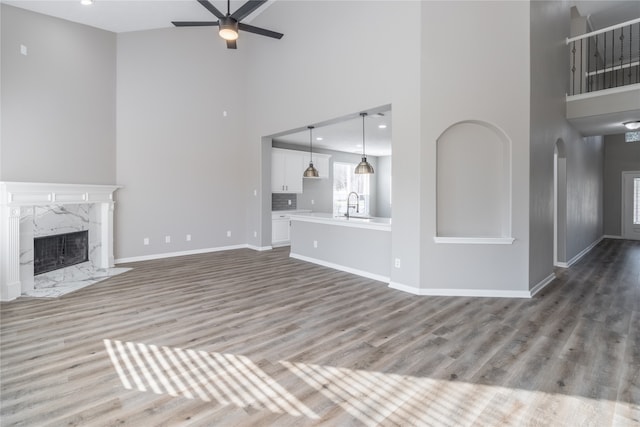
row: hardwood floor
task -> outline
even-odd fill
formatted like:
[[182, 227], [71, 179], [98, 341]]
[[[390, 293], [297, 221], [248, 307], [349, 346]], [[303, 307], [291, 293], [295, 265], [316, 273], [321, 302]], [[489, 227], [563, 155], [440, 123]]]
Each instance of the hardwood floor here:
[[134, 270], [57, 299], [20, 299], [0, 305], [1, 426], [94, 425], [351, 426], [567, 425], [620, 426], [640, 425], [640, 241], [604, 240], [575, 266], [558, 272], [558, 278], [533, 299], [418, 297], [388, 288], [385, 284], [288, 258], [288, 247], [266, 252], [238, 250], [130, 264]]

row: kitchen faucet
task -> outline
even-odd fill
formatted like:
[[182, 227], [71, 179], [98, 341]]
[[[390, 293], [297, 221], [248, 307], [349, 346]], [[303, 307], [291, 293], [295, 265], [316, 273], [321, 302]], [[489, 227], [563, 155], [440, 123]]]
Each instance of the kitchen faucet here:
[[[349, 212], [350, 208], [355, 207], [356, 209], [356, 213], [359, 213], [359, 195], [355, 192], [350, 192], [347, 199], [347, 209], [345, 215], [349, 220]], [[349, 202], [352, 194], [356, 195], [356, 204], [352, 206]]]

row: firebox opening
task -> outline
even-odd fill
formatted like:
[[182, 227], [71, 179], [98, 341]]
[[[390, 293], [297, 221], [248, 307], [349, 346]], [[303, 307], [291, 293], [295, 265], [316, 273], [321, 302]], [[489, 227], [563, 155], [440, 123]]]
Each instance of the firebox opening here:
[[88, 261], [88, 231], [82, 231], [34, 238], [34, 275], [45, 273], [77, 264]]

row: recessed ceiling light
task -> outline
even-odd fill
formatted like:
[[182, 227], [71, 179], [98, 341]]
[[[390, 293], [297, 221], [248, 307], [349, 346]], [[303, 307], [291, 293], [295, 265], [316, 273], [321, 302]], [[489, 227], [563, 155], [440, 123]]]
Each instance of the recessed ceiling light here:
[[629, 121], [631, 122], [626, 122], [622, 124], [627, 128], [627, 129], [632, 130], [640, 129], [640, 121]]
[[80, 0], [80, 3], [83, 5], [92, 5], [94, 1], [92, 0]]
[[385, 124], [382, 124], [378, 125], [378, 128], [381, 129], [386, 129], [387, 127], [387, 125]]
[[318, 141], [322, 141], [323, 139], [323, 137], [317, 137], [316, 140]]
[[362, 144], [356, 144], [357, 149], [358, 148], [362, 148]]

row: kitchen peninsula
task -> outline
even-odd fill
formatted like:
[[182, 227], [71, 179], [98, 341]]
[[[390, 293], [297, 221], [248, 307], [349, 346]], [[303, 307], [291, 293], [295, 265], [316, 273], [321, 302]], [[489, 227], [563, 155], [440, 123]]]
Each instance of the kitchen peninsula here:
[[367, 218], [336, 216], [329, 213], [302, 213], [291, 215], [291, 257], [348, 272], [388, 283], [390, 279], [391, 257], [391, 218]]

